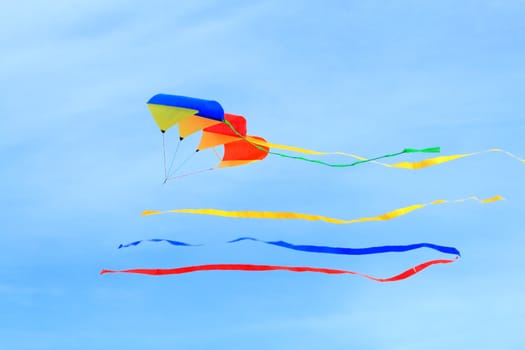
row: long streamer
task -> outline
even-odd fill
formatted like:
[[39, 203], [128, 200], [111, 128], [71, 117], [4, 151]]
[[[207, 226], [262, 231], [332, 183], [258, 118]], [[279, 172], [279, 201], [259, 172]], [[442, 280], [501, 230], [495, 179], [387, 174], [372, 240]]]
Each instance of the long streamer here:
[[269, 151], [269, 153], [277, 156], [320, 164], [332, 167], [350, 167], [365, 163], [372, 162], [379, 165], [390, 168], [399, 168], [413, 170], [417, 170], [463, 158], [478, 155], [484, 153], [495, 152], [502, 153], [521, 162], [525, 163], [525, 160], [510, 152], [499, 148], [494, 148], [483, 151], [430, 158], [414, 162], [401, 162], [392, 164], [377, 162], [381, 159], [393, 157], [407, 153], [413, 153], [417, 152], [424, 153], [440, 153], [440, 147], [436, 147], [421, 149], [413, 149], [409, 148], [397, 153], [388, 154], [372, 158], [367, 158], [354, 154], [342, 152], [322, 152], [293, 146], [271, 143], [247, 137], [241, 134], [227, 121], [225, 122], [236, 135], [262, 150], [264, 146], [271, 149], [281, 149], [305, 154], [316, 155], [340, 155], [359, 159], [356, 162], [343, 164], [335, 164], [299, 156], [293, 156], [277, 152]]
[[[350, 248], [308, 245], [298, 245], [283, 241], [266, 241], [251, 237], [242, 237], [229, 241], [225, 243], [237, 243], [243, 241], [252, 241], [280, 247], [293, 250], [316, 253], [321, 253], [347, 255], [362, 255], [377, 254], [393, 252], [404, 252], [424, 248], [432, 249], [443, 253], [461, 256], [460, 251], [453, 247], [443, 246], [430, 243], [420, 243], [405, 245], [391, 245], [371, 247], [361, 248]], [[136, 246], [144, 242], [164, 242], [176, 246], [195, 247], [203, 244], [192, 244], [184, 242], [166, 239], [156, 239], [139, 240], [126, 244], [121, 244], [118, 249]]]
[[485, 153], [494, 152], [502, 153], [519, 161], [525, 163], [525, 159], [522, 159], [510, 152], [498, 148], [494, 148], [483, 151], [471, 153], [459, 154], [430, 158], [415, 162], [402, 162], [391, 164], [376, 162], [374, 163], [390, 168], [400, 168], [412, 170], [416, 170], [425, 168], [437, 165], [459, 159], [463, 158], [477, 155]]
[[[366, 158], [352, 154], [341, 152], [322, 152], [305, 149], [297, 147], [278, 144], [269, 143], [265, 141], [259, 140], [252, 137], [247, 137], [238, 132], [235, 128], [229, 121], [225, 120], [224, 123], [240, 138], [248, 142], [261, 151], [267, 152], [270, 154], [285, 158], [300, 160], [332, 167], [344, 168], [345, 167], [350, 167], [365, 163], [372, 162], [382, 159], [393, 157], [408, 153], [440, 153], [440, 147], [435, 147], [420, 149], [406, 148], [400, 152], [388, 154], [371, 158]], [[300, 156], [293, 156], [277, 152], [267, 150], [267, 148], [272, 148], [283, 149], [305, 154], [320, 155], [341, 155], [354, 158], [359, 160], [352, 163], [344, 163], [338, 164], [325, 162], [320, 160], [312, 159]]]
[[212, 264], [180, 267], [176, 268], [143, 268], [120, 270], [113, 270], [103, 269], [99, 274], [118, 273], [126, 273], [150, 275], [157, 276], [179, 274], [190, 273], [200, 271], [276, 271], [305, 272], [312, 272], [328, 274], [346, 274], [355, 275], [378, 282], [392, 282], [406, 279], [433, 265], [440, 264], [447, 264], [455, 262], [457, 258], [455, 260], [445, 259], [434, 260], [428, 261], [413, 267], [395, 276], [384, 278], [379, 278], [358, 272], [346, 270], [312, 267], [290, 266], [264, 265], [242, 264]]
[[419, 152], [432, 153], [430, 152], [440, 153], [440, 147], [431, 148], [420, 150], [413, 150], [408, 152], [396, 153], [392, 155], [388, 155], [377, 158], [370, 159], [349, 153], [339, 152], [322, 152], [291, 146], [266, 142], [248, 137], [247, 136], [247, 141], [258, 145], [276, 149], [281, 149], [305, 154], [316, 155], [340, 155], [355, 158], [362, 162], [372, 162], [390, 168], [400, 168], [412, 170], [416, 170], [445, 163], [451, 161], [480, 154], [493, 152], [502, 153], [521, 162], [525, 163], [525, 160], [510, 152], [499, 148], [494, 148], [478, 152], [436, 157], [414, 162], [401, 162], [393, 164], [378, 162], [376, 161], [380, 158], [398, 155], [404, 153]]
[[445, 200], [435, 200], [426, 204], [416, 204], [394, 210], [377, 216], [354, 219], [341, 219], [324, 216], [292, 212], [247, 211], [229, 211], [217, 209], [175, 209], [166, 211], [148, 210], [143, 211], [142, 216], [170, 213], [183, 213], [226, 217], [239, 218], [262, 219], [292, 219], [316, 221], [322, 221], [333, 224], [352, 224], [360, 222], [390, 220], [407, 214], [411, 212], [425, 207], [430, 205], [434, 205], [453, 202], [454, 203], [462, 202], [470, 200], [485, 204], [505, 199], [498, 195], [493, 197], [485, 199], [480, 199], [474, 196], [462, 199], [458, 199], [453, 201]]

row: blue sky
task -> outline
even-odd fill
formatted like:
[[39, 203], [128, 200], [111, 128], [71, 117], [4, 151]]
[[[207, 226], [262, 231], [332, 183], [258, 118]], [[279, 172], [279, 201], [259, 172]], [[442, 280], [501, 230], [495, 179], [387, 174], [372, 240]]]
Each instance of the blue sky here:
[[[274, 142], [327, 151], [346, 151], [370, 157], [411, 147], [441, 146], [444, 154], [472, 152], [499, 146], [524, 157], [524, 4], [518, 1], [328, 1], [227, 1], [148, 2], [102, 1], [23, 1], [4, 5], [0, 15], [1, 69], [0, 124], [1, 190], [0, 227], [0, 348], [5, 349], [282, 349], [430, 349], [491, 348], [522, 349], [525, 345], [521, 331], [525, 313], [522, 252], [523, 178], [524, 165], [501, 154], [490, 153], [414, 172], [384, 168], [371, 164], [344, 170], [271, 157], [257, 164], [207, 173], [162, 185], [161, 137], [144, 103], [155, 93], [170, 93], [218, 100], [228, 112], [245, 115], [250, 132]], [[166, 267], [212, 263], [248, 263], [321, 266], [354, 270], [387, 277], [421, 262], [442, 256], [429, 251], [362, 257], [315, 256], [249, 243], [228, 246], [220, 243], [247, 234], [263, 239], [282, 239], [296, 243], [357, 247], [424, 242], [456, 246], [464, 257], [453, 265], [433, 267], [404, 282], [380, 284], [354, 277], [285, 273], [206, 272], [161, 278], [127, 275], [98, 275], [101, 268]], [[287, 210], [350, 218], [374, 215], [409, 204], [477, 195], [485, 198], [500, 194], [507, 200], [489, 205], [474, 203], [434, 206], [392, 221], [340, 226], [312, 222], [252, 221], [182, 215], [140, 217], [143, 209], [216, 207], [224, 209]], [[118, 244], [154, 236], [209, 244], [193, 250], [152, 244], [117, 251]], [[207, 163], [206, 154], [187, 165], [189, 171]], [[411, 155], [406, 160], [423, 159], [422, 155]], [[167, 139], [173, 147], [176, 134]]]

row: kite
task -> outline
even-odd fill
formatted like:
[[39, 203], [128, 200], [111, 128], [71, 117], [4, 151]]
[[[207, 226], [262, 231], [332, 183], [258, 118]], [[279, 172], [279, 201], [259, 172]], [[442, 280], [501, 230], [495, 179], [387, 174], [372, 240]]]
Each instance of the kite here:
[[[262, 160], [269, 154], [281, 157], [314, 163], [331, 167], [344, 168], [371, 162], [389, 168], [398, 168], [412, 170], [416, 170], [487, 152], [500, 152], [525, 164], [525, 160], [507, 151], [498, 148], [494, 148], [479, 152], [459, 154], [430, 158], [414, 162], [402, 162], [390, 164], [377, 161], [410, 153], [440, 153], [440, 147], [432, 147], [420, 149], [412, 148], [406, 148], [399, 152], [386, 154], [371, 158], [366, 158], [355, 154], [342, 152], [322, 152], [308, 149], [269, 142], [258, 136], [246, 135], [246, 119], [241, 116], [225, 113], [221, 105], [216, 101], [175, 95], [157, 94], [146, 103], [163, 136], [163, 146], [165, 181], [202, 172], [221, 168], [244, 165]], [[171, 169], [181, 141], [199, 131], [203, 132], [196, 152], [217, 146], [225, 145], [224, 158], [218, 157], [220, 162], [217, 166], [178, 176], [172, 176]], [[179, 131], [179, 140], [171, 165], [167, 167], [164, 133], [177, 124]], [[338, 155], [353, 158], [357, 160], [350, 163], [331, 163], [316, 159], [276, 152], [275, 149], [315, 156]], [[187, 159], [174, 171], [176, 172], [186, 163]], [[226, 147], [229, 143], [239, 142], [234, 146]]]
[[[268, 149], [264, 147], [255, 148], [252, 144], [242, 139], [246, 137], [264, 142], [263, 138], [256, 136], [247, 136], [246, 121], [242, 116], [225, 113], [220, 104], [215, 101], [172, 95], [159, 94], [154, 96], [148, 101], [147, 105], [163, 136], [163, 154], [165, 182], [170, 178], [172, 165], [180, 143], [183, 139], [199, 131], [202, 133], [196, 152], [224, 145], [224, 152], [222, 160], [219, 156], [219, 164], [214, 168], [210, 168], [202, 171], [246, 164], [264, 159], [268, 153]], [[164, 134], [176, 124], [179, 130], [179, 142], [170, 166], [167, 166], [165, 141]], [[187, 158], [175, 171], [184, 165], [190, 158]]]
[[[421, 149], [407, 148], [399, 152], [387, 154], [372, 158], [366, 158], [352, 154], [341, 152], [319, 152], [291, 146], [269, 143], [263, 137], [247, 135], [246, 120], [243, 116], [225, 113], [221, 105], [216, 101], [195, 98], [175, 95], [157, 94], [146, 103], [163, 136], [163, 153], [165, 181], [182, 176], [172, 177], [171, 169], [181, 141], [200, 130], [202, 134], [196, 152], [218, 146], [224, 146], [224, 154], [217, 166], [199, 171], [200, 172], [221, 168], [244, 165], [262, 160], [269, 154], [291, 159], [301, 160], [333, 167], [349, 167], [386, 158], [390, 158], [404, 154], [420, 152], [425, 153], [440, 153], [440, 147], [434, 147]], [[318, 155], [341, 155], [355, 158], [357, 161], [350, 163], [335, 164], [299, 156], [294, 156], [273, 151], [270, 149], [281, 149], [305, 154]], [[175, 151], [171, 165], [167, 166], [165, 138], [164, 134], [177, 124], [179, 131], [179, 142]], [[179, 170], [189, 159], [188, 157], [175, 171]]]
[[498, 195], [493, 197], [485, 199], [480, 199], [475, 196], [461, 199], [457, 199], [453, 201], [447, 200], [435, 200], [429, 203], [423, 204], [416, 204], [396, 209], [380, 215], [371, 217], [365, 217], [354, 219], [341, 219], [318, 215], [290, 212], [247, 211], [229, 211], [217, 209], [175, 209], [166, 211], [148, 210], [143, 211], [142, 216], [170, 213], [183, 213], [238, 218], [263, 219], [292, 219], [316, 221], [322, 221], [333, 224], [352, 224], [360, 222], [377, 221], [384, 221], [393, 219], [407, 214], [411, 212], [431, 205], [435, 205], [447, 203], [458, 203], [466, 201], [476, 201], [482, 204], [490, 203], [505, 199]]

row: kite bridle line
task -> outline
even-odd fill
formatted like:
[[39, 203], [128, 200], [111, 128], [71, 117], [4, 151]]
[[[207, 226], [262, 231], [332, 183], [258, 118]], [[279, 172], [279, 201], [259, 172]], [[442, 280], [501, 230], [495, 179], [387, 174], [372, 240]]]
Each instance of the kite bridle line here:
[[195, 171], [175, 176], [169, 177], [165, 181], [174, 180], [181, 178], [194, 175], [201, 173], [218, 169], [219, 168], [216, 167], [212, 168], [208, 168]]
[[212, 149], [216, 157], [219, 161], [219, 162], [221, 161], [221, 157], [220, 156], [216, 150], [215, 147], [212, 147]]
[[179, 150], [181, 142], [184, 138], [179, 138], [178, 142], [173, 155], [172, 155], [169, 167], [167, 167], [166, 146], [166, 142], [165, 131], [161, 129], [162, 137], [163, 156], [164, 174], [164, 179], [163, 184], [165, 184], [169, 180], [174, 163], [175, 160]]
[[163, 157], [164, 175], [164, 184], [166, 183], [168, 176], [167, 171], [166, 160], [166, 156], [165, 137], [165, 131], [161, 130], [162, 135], [162, 139]]
[[[165, 136], [165, 132], [162, 132], [163, 142], [163, 148], [164, 170], [165, 176], [163, 184], [165, 184], [169, 181], [201, 173], [218, 169], [218, 167], [209, 168], [193, 171], [186, 173], [180, 175], [174, 176], [196, 153], [201, 151], [198, 149], [192, 153], [180, 164], [173, 170], [173, 166], [177, 155], [180, 148], [181, 143], [184, 139], [183, 137], [179, 137], [176, 148], [170, 162], [169, 168], [167, 168], [166, 147]], [[221, 161], [221, 157], [213, 146], [213, 151], [218, 160]]]
[[198, 150], [194, 151], [196, 152], [193, 152], [176, 167], [171, 173], [171, 170], [168, 174], [167, 179], [171, 179], [173, 178], [172, 175], [174, 175], [189, 161], [194, 157], [197, 152], [198, 154]]
[[[199, 150], [197, 150], [189, 155], [179, 166], [172, 171], [174, 163], [182, 142], [184, 139], [183, 137], [179, 137], [175, 150], [173, 154], [168, 168], [167, 167], [165, 135], [165, 131], [162, 131], [163, 143], [163, 148], [164, 170], [165, 177], [163, 183], [165, 185], [167, 181], [196, 174], [215, 169], [216, 168], [211, 168], [203, 169], [191, 172], [176, 176], [171, 176], [176, 174]], [[214, 148], [215, 153], [217, 154]]]
[[[219, 168], [218, 167], [208, 168], [198, 170], [185, 173], [180, 175], [174, 176], [182, 167], [194, 157], [196, 153], [200, 152], [201, 151], [197, 149], [196, 151], [191, 153], [177, 168], [173, 170], [173, 173], [171, 170], [171, 165], [168, 172], [168, 176], [165, 179], [164, 184], [168, 181], [177, 179], [194, 175], [209, 171], [215, 170]], [[220, 157], [214, 147], [213, 150], [215, 154], [219, 160], [220, 162]], [[180, 138], [175, 153], [178, 149], [180, 144], [183, 139], [184, 138]], [[173, 160], [172, 163], [173, 165]]]
[[179, 138], [178, 142], [171, 160], [170, 165], [167, 172], [167, 177], [169, 177], [171, 173], [172, 167], [173, 169], [174, 162], [178, 153], [180, 147], [181, 141], [182, 143], [183, 138]]

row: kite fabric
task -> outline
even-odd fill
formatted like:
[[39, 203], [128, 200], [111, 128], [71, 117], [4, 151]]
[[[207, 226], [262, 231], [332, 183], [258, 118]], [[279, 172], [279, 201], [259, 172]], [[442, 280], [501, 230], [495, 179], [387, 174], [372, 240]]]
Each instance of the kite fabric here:
[[307, 272], [312, 272], [328, 274], [346, 274], [355, 275], [378, 282], [393, 282], [406, 279], [422, 271], [430, 266], [438, 264], [447, 264], [455, 262], [457, 258], [453, 260], [445, 259], [431, 260], [410, 268], [403, 272], [394, 276], [385, 278], [379, 278], [358, 272], [346, 270], [312, 267], [290, 266], [266, 265], [242, 264], [212, 264], [192, 266], [187, 266], [175, 268], [142, 268], [122, 270], [113, 270], [103, 269], [99, 274], [118, 273], [126, 273], [150, 275], [156, 276], [180, 274], [202, 271], [274, 271]]
[[[258, 161], [265, 159], [269, 152], [269, 149], [265, 148], [256, 147], [252, 144], [245, 141], [241, 139], [237, 141], [226, 144], [224, 144], [224, 154], [216, 168], [220, 168], [236, 166], [242, 165]], [[252, 136], [252, 138], [257, 139], [264, 140], [263, 138]]]
[[447, 200], [435, 200], [426, 204], [416, 204], [394, 210], [377, 216], [369, 217], [364, 217], [356, 219], [341, 219], [317, 215], [307, 214], [292, 212], [279, 212], [257, 211], [229, 211], [217, 209], [175, 209], [166, 211], [148, 210], [143, 211], [142, 216], [170, 213], [183, 213], [238, 218], [263, 219], [292, 219], [316, 221], [322, 221], [333, 224], [351, 224], [360, 222], [375, 221], [381, 221], [390, 220], [407, 214], [411, 212], [425, 207], [430, 205], [434, 205], [446, 203], [457, 203], [469, 200], [478, 202], [482, 204], [490, 203], [505, 199], [498, 195], [493, 197], [485, 199], [480, 199], [474, 196], [462, 199], [458, 199], [453, 201]]
[[[217, 146], [222, 145], [237, 141], [242, 139], [228, 127], [223, 123], [218, 123], [203, 129], [199, 145], [197, 147], [197, 152]], [[242, 116], [225, 113], [225, 121], [232, 125], [238, 133], [244, 137], [247, 137], [247, 130], [246, 119]]]
[[147, 105], [153, 117], [159, 128], [163, 133], [176, 124], [193, 116], [197, 116], [214, 121], [224, 121], [224, 111], [222, 107], [218, 102], [214, 101], [182, 96], [162, 94], [157, 94], [148, 101]]
[[[359, 248], [350, 248], [308, 245], [298, 245], [283, 241], [266, 241], [251, 237], [241, 237], [236, 239], [225, 242], [228, 243], [236, 243], [244, 241], [252, 241], [284, 248], [299, 251], [315, 253], [320, 253], [346, 255], [365, 255], [386, 253], [395, 252], [404, 252], [424, 248], [432, 249], [443, 253], [461, 256], [459, 250], [453, 247], [443, 246], [430, 243], [418, 243], [406, 245], [393, 245]], [[195, 247], [203, 246], [203, 244], [192, 244], [184, 242], [166, 239], [162, 239], [154, 238], [155, 239], [140, 240], [125, 244], [119, 245], [119, 249], [124, 248], [133, 247], [145, 242], [164, 242], [174, 246]]]

